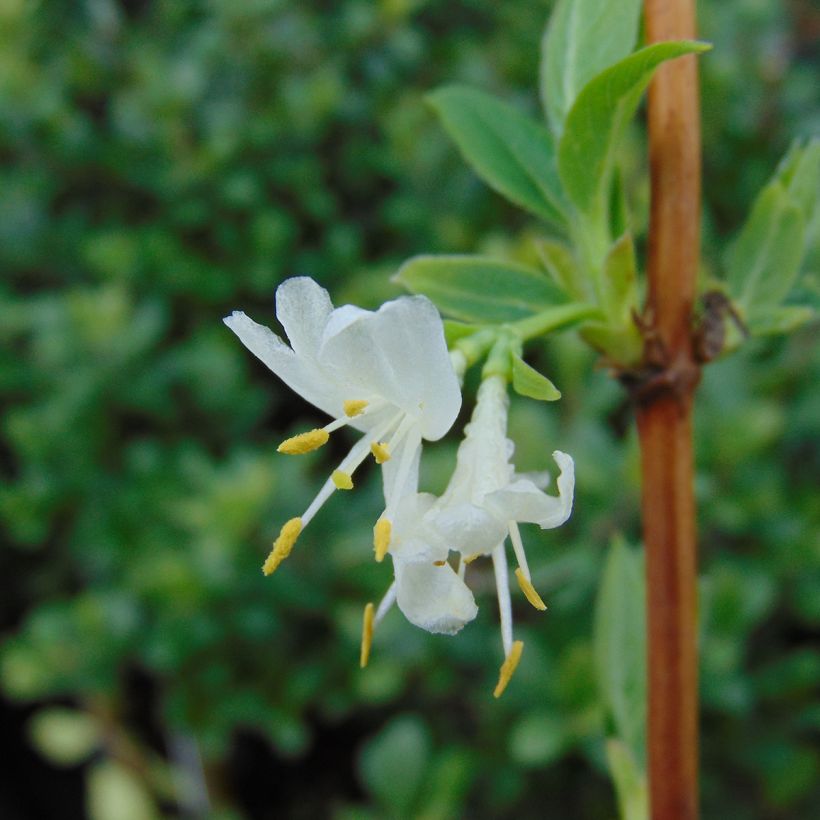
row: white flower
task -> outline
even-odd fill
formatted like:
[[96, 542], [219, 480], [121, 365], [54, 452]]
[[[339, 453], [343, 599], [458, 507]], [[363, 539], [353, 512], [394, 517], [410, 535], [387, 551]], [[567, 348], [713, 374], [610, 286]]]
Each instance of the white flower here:
[[276, 312], [290, 343], [289, 347], [274, 332], [237, 311], [224, 320], [246, 346], [293, 390], [335, 419], [330, 424], [284, 441], [278, 450], [291, 454], [306, 453], [324, 444], [333, 431], [347, 425], [364, 434], [333, 473], [303, 515], [286, 522], [263, 569], [268, 575], [287, 557], [297, 537], [335, 489], [351, 489], [353, 473], [371, 451], [384, 468], [386, 509], [373, 529], [377, 559], [381, 561], [390, 544], [393, 517], [407, 486], [415, 486], [422, 440], [438, 440], [449, 430], [460, 410], [461, 394], [445, 343], [441, 319], [430, 301], [420, 296], [398, 298], [373, 312], [347, 305], [334, 310], [327, 292], [311, 279], [300, 276], [281, 283], [276, 294]]
[[425, 513], [425, 527], [434, 530], [450, 549], [460, 553], [459, 575], [463, 577], [465, 565], [480, 555], [491, 555], [495, 573], [505, 659], [496, 693], [501, 694], [517, 664], [523, 645], [520, 641], [513, 641], [512, 618], [507, 563], [504, 542], [509, 534], [519, 567], [515, 574], [522, 591], [533, 606], [542, 610], [546, 608], [533, 586], [518, 526], [519, 522], [537, 523], [543, 530], [561, 526], [569, 517], [572, 509], [574, 485], [574, 466], [572, 458], [557, 450], [552, 454], [561, 470], [557, 483], [558, 496], [547, 495], [542, 488], [549, 476], [516, 475], [510, 461], [514, 448], [507, 436], [508, 397], [504, 378], [491, 375], [483, 380], [478, 392], [477, 403], [458, 451], [456, 467], [444, 495]]

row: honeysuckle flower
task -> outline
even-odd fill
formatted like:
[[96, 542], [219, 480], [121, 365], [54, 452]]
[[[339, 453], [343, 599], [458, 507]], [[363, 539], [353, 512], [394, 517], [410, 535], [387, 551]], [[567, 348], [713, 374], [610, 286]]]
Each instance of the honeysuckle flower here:
[[511, 462], [514, 446], [507, 436], [508, 400], [505, 380], [501, 376], [491, 375], [483, 380], [478, 392], [476, 407], [458, 450], [456, 467], [444, 493], [425, 514], [425, 526], [434, 531], [449, 548], [460, 554], [459, 575], [463, 576], [465, 565], [480, 555], [490, 555], [493, 562], [500, 613], [502, 640], [505, 654], [496, 694], [500, 695], [517, 665], [523, 646], [520, 641], [513, 641], [512, 618], [505, 541], [509, 534], [518, 565], [515, 574], [524, 596], [536, 609], [547, 608], [533, 586], [518, 526], [520, 522], [537, 523], [543, 530], [561, 526], [569, 517], [572, 509], [574, 485], [574, 466], [572, 458], [557, 450], [552, 454], [560, 469], [557, 497], [543, 492], [544, 476], [517, 475]]
[[460, 410], [461, 394], [446, 346], [441, 319], [432, 303], [423, 296], [403, 297], [389, 302], [374, 312], [347, 305], [334, 309], [327, 291], [308, 277], [298, 277], [284, 281], [276, 291], [276, 316], [285, 330], [290, 346], [272, 331], [238, 311], [223, 320], [243, 344], [291, 388], [334, 419], [328, 425], [283, 441], [278, 450], [288, 454], [307, 453], [325, 444], [332, 432], [346, 425], [363, 433], [302, 515], [284, 524], [262, 571], [271, 574], [288, 555], [300, 533], [336, 489], [351, 489], [355, 470], [371, 452], [384, 469], [386, 507], [373, 530], [377, 560], [382, 560], [390, 545], [393, 520], [405, 487], [415, 484], [422, 439], [436, 441], [448, 431]]

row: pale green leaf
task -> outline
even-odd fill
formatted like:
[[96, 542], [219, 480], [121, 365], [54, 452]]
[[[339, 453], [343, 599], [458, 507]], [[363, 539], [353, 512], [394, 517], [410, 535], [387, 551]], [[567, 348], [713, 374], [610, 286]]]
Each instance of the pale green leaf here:
[[425, 295], [433, 301], [442, 313], [465, 322], [501, 323], [522, 319], [542, 312], [549, 307], [566, 304], [566, 297], [547, 276], [536, 270], [514, 263], [478, 256], [455, 256], [421, 256], [410, 259], [399, 270], [393, 279], [412, 292]]
[[637, 762], [644, 761], [646, 709], [646, 653], [644, 583], [640, 554], [629, 549], [619, 538], [612, 542], [605, 565], [596, 603], [594, 637], [594, 646], [596, 670], [601, 695], [614, 724], [617, 736], [627, 745]]
[[820, 139], [814, 139], [805, 144], [795, 142], [781, 162], [774, 176], [786, 187], [789, 198], [802, 212], [807, 223], [811, 221], [811, 216], [820, 201]]
[[35, 713], [28, 723], [28, 733], [32, 744], [40, 754], [54, 764], [60, 766], [74, 766], [84, 761], [102, 741], [99, 724], [87, 713], [72, 709], [55, 707], [41, 710]]
[[423, 787], [431, 753], [431, 740], [426, 726], [416, 715], [402, 715], [393, 719], [374, 737], [367, 742], [362, 749], [359, 760], [359, 770], [363, 780], [371, 792], [392, 817], [412, 817], [410, 809]]
[[105, 760], [92, 766], [87, 776], [88, 806], [88, 817], [92, 820], [159, 820], [160, 814], [144, 785], [133, 772], [113, 761]]
[[559, 135], [562, 131], [565, 118], [580, 91], [592, 77], [628, 55], [636, 44], [642, 0], [558, 0], [542, 39], [540, 74], [540, 90], [542, 103], [553, 131]]
[[483, 92], [463, 86], [446, 86], [430, 94], [427, 98], [468, 163], [488, 185], [511, 201], [558, 227], [565, 225], [565, 207], [555, 162], [555, 149], [552, 137], [547, 129], [511, 106]]
[[653, 44], [627, 57], [594, 77], [580, 92], [567, 117], [565, 129], [558, 148], [558, 168], [565, 190], [580, 211], [587, 214], [603, 208], [605, 199], [608, 194], [615, 149], [629, 120], [633, 115], [654, 71], [661, 63], [688, 54], [699, 53], [709, 49], [708, 44], [691, 41], [678, 41]]
[[797, 277], [804, 252], [805, 224], [802, 211], [789, 197], [787, 190], [781, 182], [775, 181], [765, 187], [755, 202], [750, 216], [727, 254], [726, 263], [728, 278], [727, 282], [732, 297], [750, 321], [756, 313], [767, 310], [779, 304], [788, 293]]
[[813, 308], [802, 305], [792, 305], [772, 308], [754, 315], [748, 322], [749, 332], [754, 336], [763, 336], [790, 333], [817, 317], [817, 314]]
[[557, 285], [570, 295], [583, 299], [589, 298], [588, 289], [578, 262], [570, 247], [560, 242], [546, 239], [536, 242], [536, 250], [546, 270]]
[[615, 739], [607, 739], [606, 744], [606, 754], [608, 764], [617, 795], [621, 820], [649, 820], [648, 792], [645, 772], [639, 767], [629, 749], [622, 741]]
[[514, 354], [512, 358], [512, 381], [515, 392], [521, 395], [538, 400], [547, 401], [554, 401], [560, 399], [561, 393], [549, 379], [529, 365], [519, 356]]
[[602, 308], [611, 319], [616, 322], [631, 321], [632, 310], [637, 307], [637, 265], [633, 241], [630, 234], [624, 234], [612, 245], [604, 263], [603, 274], [600, 284]]

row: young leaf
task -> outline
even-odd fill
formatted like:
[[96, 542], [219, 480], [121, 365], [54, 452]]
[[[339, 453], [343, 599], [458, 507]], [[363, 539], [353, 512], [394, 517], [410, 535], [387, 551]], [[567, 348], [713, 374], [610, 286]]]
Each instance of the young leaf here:
[[782, 334], [794, 331], [816, 317], [816, 312], [810, 307], [802, 305], [791, 305], [772, 308], [754, 315], [749, 322], [749, 330], [752, 335], [759, 336]]
[[587, 291], [586, 282], [571, 248], [563, 243], [547, 239], [536, 242], [536, 250], [546, 270], [557, 285], [569, 294], [577, 298], [586, 299], [591, 295]]
[[461, 321], [485, 323], [500, 323], [518, 320], [537, 314], [552, 306], [567, 304], [567, 297], [541, 272], [518, 264], [479, 256], [453, 256], [420, 256], [410, 259], [399, 270], [393, 279], [412, 292], [425, 295], [433, 301], [442, 313]]
[[456, 143], [464, 158], [488, 185], [511, 201], [560, 228], [565, 224], [565, 206], [555, 163], [555, 149], [552, 137], [548, 130], [511, 106], [483, 92], [463, 86], [447, 86], [428, 95], [427, 99], [441, 119], [445, 128]]
[[786, 188], [790, 199], [803, 213], [807, 223], [810, 221], [811, 215], [818, 204], [818, 188], [820, 184], [820, 139], [814, 139], [804, 146], [799, 142], [795, 142], [781, 162], [776, 172], [776, 176]]
[[606, 744], [606, 752], [607, 760], [617, 796], [621, 820], [648, 820], [649, 816], [646, 776], [636, 762], [629, 749], [623, 742], [615, 739], [607, 739]]
[[633, 50], [637, 37], [642, 0], [559, 0], [543, 36], [541, 45], [540, 90], [542, 103], [553, 131], [557, 135], [561, 134], [566, 116], [580, 91], [592, 77], [628, 55]]
[[567, 117], [565, 129], [558, 148], [558, 163], [559, 175], [570, 198], [580, 211], [588, 214], [602, 208], [604, 199], [608, 192], [614, 152], [626, 125], [634, 113], [655, 69], [663, 62], [687, 54], [704, 52], [711, 47], [707, 44], [691, 41], [674, 41], [654, 44], [634, 53], [594, 77], [580, 92]]
[[627, 547], [622, 540], [614, 540], [606, 560], [596, 605], [594, 635], [594, 650], [597, 676], [602, 698], [613, 720], [617, 735], [626, 745], [638, 763], [644, 760], [644, 743], [646, 712], [645, 602], [641, 556]]
[[631, 321], [631, 310], [637, 307], [637, 266], [633, 242], [630, 234], [623, 234], [611, 248], [606, 258], [601, 283], [601, 292], [602, 308], [614, 322], [620, 323], [626, 320]]
[[758, 312], [776, 306], [786, 296], [798, 274], [804, 251], [805, 225], [802, 211], [790, 198], [784, 185], [776, 180], [762, 190], [747, 221], [727, 255], [728, 286], [734, 300], [750, 320]]
[[543, 401], [554, 401], [560, 399], [561, 393], [548, 378], [530, 366], [518, 354], [513, 354], [512, 363], [513, 389], [520, 395]]

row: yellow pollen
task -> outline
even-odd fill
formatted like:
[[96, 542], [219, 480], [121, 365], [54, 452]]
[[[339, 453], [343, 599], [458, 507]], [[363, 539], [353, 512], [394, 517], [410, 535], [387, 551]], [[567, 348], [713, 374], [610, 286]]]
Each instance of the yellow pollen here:
[[286, 439], [278, 446], [277, 451], [281, 453], [292, 455], [304, 454], [317, 449], [326, 443], [329, 438], [329, 433], [323, 429], [315, 429]]
[[468, 565], [477, 559], [482, 556], [482, 553], [478, 552], [464, 558], [463, 561], [465, 565]]
[[538, 593], [533, 586], [530, 580], [528, 580], [520, 567], [515, 570], [515, 575], [518, 581], [520, 587], [525, 596], [534, 608], [542, 611], [547, 609], [546, 605]]
[[435, 561], [433, 562], [434, 566], [440, 567], [445, 565], [447, 562], [443, 560], [439, 561]]
[[499, 698], [506, 688], [510, 680], [518, 665], [523, 649], [523, 641], [518, 640], [513, 643], [509, 654], [500, 667], [499, 680], [493, 693], [495, 698]]
[[385, 518], [380, 518], [374, 527], [374, 543], [375, 557], [377, 562], [381, 562], [384, 558], [388, 550], [390, 542], [392, 530], [392, 526], [391, 521]]
[[296, 517], [291, 519], [284, 524], [280, 531], [279, 535], [273, 544], [273, 548], [263, 566], [263, 572], [266, 576], [272, 574], [278, 567], [289, 555], [302, 529], [302, 521], [300, 517]]
[[362, 413], [364, 409], [368, 406], [368, 402], [365, 400], [347, 400], [343, 402], [343, 408], [345, 415], [352, 418]]
[[387, 443], [383, 442], [373, 442], [370, 449], [378, 465], [390, 460], [391, 457]]
[[374, 627], [374, 606], [372, 602], [366, 605], [363, 616], [363, 625], [360, 656], [360, 668], [365, 668], [368, 664], [372, 642]]
[[331, 479], [338, 490], [349, 490], [354, 487], [351, 475], [341, 470], [336, 470], [331, 474]]

